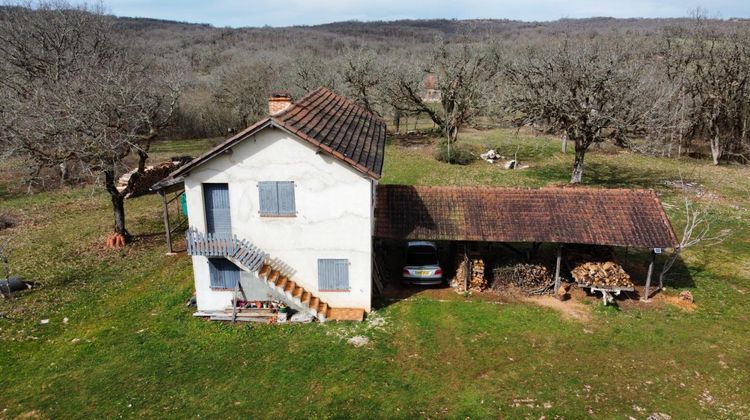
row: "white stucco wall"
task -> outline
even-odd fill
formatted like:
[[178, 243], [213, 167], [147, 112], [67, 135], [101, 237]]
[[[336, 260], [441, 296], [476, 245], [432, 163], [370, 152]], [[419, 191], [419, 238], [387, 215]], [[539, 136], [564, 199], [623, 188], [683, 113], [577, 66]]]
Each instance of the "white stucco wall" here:
[[[190, 225], [205, 233], [205, 218], [202, 188], [202, 183], [228, 183], [229, 189], [232, 230], [238, 237], [247, 239], [268, 253], [270, 259], [287, 268], [285, 274], [333, 307], [353, 307], [371, 310], [371, 250], [373, 181], [349, 166], [323, 153], [318, 153], [315, 147], [276, 128], [267, 128], [237, 145], [231, 151], [215, 158], [192, 170], [185, 178], [186, 196]], [[260, 217], [259, 212], [259, 197], [257, 185], [258, 181], [294, 181], [297, 217]], [[193, 262], [198, 310], [219, 310], [230, 306], [232, 291], [211, 290], [207, 257], [193, 257]], [[318, 258], [344, 258], [349, 260], [350, 292], [320, 292], [317, 287], [318, 283], [317, 262]]]

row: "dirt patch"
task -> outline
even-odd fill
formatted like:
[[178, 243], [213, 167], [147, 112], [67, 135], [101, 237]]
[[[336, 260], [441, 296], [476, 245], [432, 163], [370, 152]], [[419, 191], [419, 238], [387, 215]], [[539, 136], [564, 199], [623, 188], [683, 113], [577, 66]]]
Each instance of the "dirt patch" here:
[[591, 314], [588, 306], [575, 299], [570, 299], [566, 301], [561, 301], [552, 296], [547, 295], [543, 296], [525, 297], [524, 301], [555, 310], [562, 314], [563, 318], [583, 322], [587, 322], [591, 320]]
[[697, 309], [697, 305], [692, 302], [686, 301], [677, 296], [665, 295], [660, 293], [654, 296], [653, 300], [661, 301], [669, 304], [689, 312], [693, 312]]
[[395, 145], [402, 147], [409, 148], [421, 148], [432, 147], [435, 143], [434, 136], [426, 133], [414, 132], [398, 135], [395, 139]]

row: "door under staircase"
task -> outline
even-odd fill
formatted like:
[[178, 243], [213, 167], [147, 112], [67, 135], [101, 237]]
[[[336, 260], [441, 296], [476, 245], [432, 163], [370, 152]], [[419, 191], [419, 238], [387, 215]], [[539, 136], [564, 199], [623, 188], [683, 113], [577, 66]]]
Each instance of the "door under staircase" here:
[[[186, 231], [187, 247], [187, 254], [193, 256], [203, 256], [211, 258], [226, 258], [245, 271], [256, 274], [260, 279], [290, 306], [300, 308], [322, 322], [331, 319], [339, 318], [344, 314], [348, 315], [354, 311], [364, 317], [364, 310], [348, 308], [332, 308], [326, 303], [303, 286], [286, 275], [272, 263], [266, 261], [266, 253], [262, 250], [248, 241], [228, 233], [203, 233], [191, 227]], [[238, 281], [236, 287], [240, 287]]]

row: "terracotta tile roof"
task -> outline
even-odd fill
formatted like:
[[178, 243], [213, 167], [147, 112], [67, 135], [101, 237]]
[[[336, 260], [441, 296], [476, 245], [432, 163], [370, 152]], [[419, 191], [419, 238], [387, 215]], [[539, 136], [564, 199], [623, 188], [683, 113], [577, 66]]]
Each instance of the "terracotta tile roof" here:
[[386, 132], [386, 125], [383, 120], [356, 104], [324, 88], [320, 88], [305, 96], [282, 111], [256, 123], [174, 172], [171, 176], [178, 176], [201, 164], [266, 127], [272, 126], [286, 131], [318, 147], [324, 152], [352, 166], [359, 171], [378, 180], [382, 172]]
[[386, 131], [386, 125], [384, 121], [360, 106], [324, 88], [320, 88], [302, 98], [280, 113], [273, 115], [272, 119], [291, 132], [316, 144], [358, 168], [379, 177], [382, 170]]
[[563, 243], [592, 244], [649, 248], [669, 248], [677, 245], [675, 234], [655, 192], [651, 190], [575, 188], [517, 189], [488, 187], [434, 187], [378, 185], [375, 215], [375, 237], [401, 239]]

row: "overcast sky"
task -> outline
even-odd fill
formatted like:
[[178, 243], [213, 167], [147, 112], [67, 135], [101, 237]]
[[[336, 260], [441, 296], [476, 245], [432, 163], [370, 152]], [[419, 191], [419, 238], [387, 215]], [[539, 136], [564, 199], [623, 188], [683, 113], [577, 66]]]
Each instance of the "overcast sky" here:
[[146, 17], [200, 23], [209, 23], [219, 27], [274, 26], [308, 25], [349, 20], [371, 21], [378, 20], [445, 18], [469, 19], [474, 18], [504, 18], [516, 20], [539, 21], [597, 16], [626, 17], [682, 17], [688, 15], [690, 10], [699, 7], [708, 8], [710, 15], [724, 18], [739, 17], [750, 18], [750, 0], [497, 0], [493, 1], [471, 0], [428, 0], [416, 1], [394, 0], [244, 0], [219, 0], [215, 1], [195, 0], [105, 0], [105, 4], [116, 16]]

